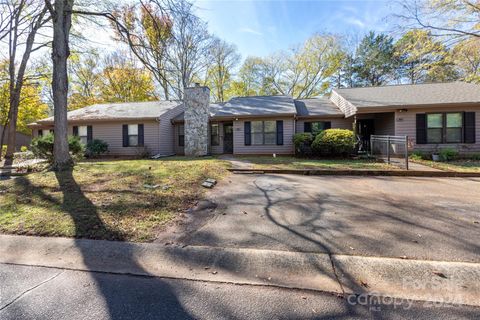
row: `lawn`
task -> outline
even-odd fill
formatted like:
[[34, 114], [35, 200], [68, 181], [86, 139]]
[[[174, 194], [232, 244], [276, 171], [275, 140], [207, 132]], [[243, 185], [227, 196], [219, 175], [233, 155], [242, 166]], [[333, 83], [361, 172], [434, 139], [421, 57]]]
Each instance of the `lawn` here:
[[249, 156], [236, 157], [254, 164], [254, 169], [330, 169], [343, 170], [356, 169], [354, 170], [363, 169], [386, 170], [398, 169], [397, 167], [371, 159], [305, 159], [288, 156], [278, 156], [274, 158], [270, 156], [259, 156], [255, 157]]
[[181, 157], [162, 160], [132, 160], [89, 162], [78, 163], [72, 172], [61, 173], [47, 172], [36, 173], [6, 181], [0, 181], [0, 232], [16, 234], [75, 237], [84, 238], [135, 241], [153, 241], [165, 225], [200, 199], [205, 191], [200, 185], [205, 178], [221, 179], [226, 173], [230, 163], [216, 159], [190, 159]]
[[438, 162], [430, 160], [417, 160], [411, 160], [411, 161], [445, 171], [464, 172], [480, 172], [480, 160], [468, 160], [470, 159], [457, 160], [446, 162]]

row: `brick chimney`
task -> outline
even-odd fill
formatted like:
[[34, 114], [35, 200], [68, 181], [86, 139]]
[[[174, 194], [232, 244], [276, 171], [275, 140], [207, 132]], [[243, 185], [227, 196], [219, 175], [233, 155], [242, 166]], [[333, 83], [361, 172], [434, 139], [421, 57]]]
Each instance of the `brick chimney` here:
[[197, 82], [194, 87], [185, 88], [184, 93], [184, 102], [185, 106], [184, 117], [184, 130], [185, 138], [184, 151], [186, 156], [204, 156], [208, 154], [209, 141], [208, 136], [209, 114], [209, 107], [210, 89], [205, 86], [200, 86]]

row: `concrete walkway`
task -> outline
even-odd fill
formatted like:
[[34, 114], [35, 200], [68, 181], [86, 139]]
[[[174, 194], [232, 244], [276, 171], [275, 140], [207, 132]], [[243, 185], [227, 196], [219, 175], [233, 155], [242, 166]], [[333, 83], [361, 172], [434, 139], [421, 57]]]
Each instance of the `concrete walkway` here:
[[74, 239], [32, 237], [0, 235], [0, 263], [119, 274], [125, 274], [215, 282], [269, 286], [304, 289], [345, 294], [353, 293], [357, 294], [387, 296], [397, 298], [480, 306], [480, 264], [472, 263], [413, 260], [314, 253], [306, 253], [268, 250], [190, 246], [169, 246], [158, 244], [144, 244]]
[[232, 155], [221, 155], [219, 158], [223, 160], [229, 161], [232, 165], [232, 169], [253, 169], [253, 165], [250, 161], [240, 158], [236, 157]]

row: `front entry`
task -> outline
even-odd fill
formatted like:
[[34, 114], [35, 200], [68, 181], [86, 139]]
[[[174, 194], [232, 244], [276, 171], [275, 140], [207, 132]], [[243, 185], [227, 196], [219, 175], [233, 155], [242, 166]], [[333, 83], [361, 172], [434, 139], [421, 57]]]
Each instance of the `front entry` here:
[[223, 132], [224, 136], [223, 141], [223, 152], [227, 154], [232, 154], [233, 152], [233, 123], [229, 122], [231, 123], [224, 123], [223, 126]]
[[363, 151], [367, 152], [370, 151], [370, 138], [375, 132], [374, 123], [374, 119], [359, 119], [361, 120], [357, 120], [357, 134], [360, 139], [361, 144], [360, 146], [360, 150], [358, 151]]

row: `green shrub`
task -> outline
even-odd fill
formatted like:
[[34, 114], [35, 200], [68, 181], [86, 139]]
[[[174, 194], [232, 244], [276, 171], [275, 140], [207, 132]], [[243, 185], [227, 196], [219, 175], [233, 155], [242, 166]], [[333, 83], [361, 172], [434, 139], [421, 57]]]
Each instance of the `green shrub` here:
[[477, 161], [480, 160], [480, 153], [475, 153], [470, 155], [469, 154], [468, 159], [469, 159]]
[[95, 157], [99, 156], [108, 152], [108, 145], [105, 141], [97, 139], [93, 140], [87, 144], [86, 149], [86, 156], [89, 157]]
[[413, 160], [424, 160], [431, 159], [431, 155], [428, 154], [422, 151], [415, 150], [417, 151], [413, 151], [410, 155], [409, 158]]
[[353, 131], [344, 129], [327, 129], [318, 134], [314, 140], [312, 144], [312, 148], [314, 153], [321, 155], [341, 156], [345, 156], [350, 154], [354, 152], [355, 146], [355, 139]]
[[295, 148], [295, 153], [298, 155], [309, 155], [312, 153], [311, 146], [313, 139], [313, 137], [311, 133], [298, 133], [293, 136], [293, 141]]
[[[33, 139], [31, 145], [31, 149], [35, 157], [45, 159], [51, 163], [53, 162], [53, 155], [54, 137], [52, 133], [46, 135], [38, 137]], [[79, 138], [75, 136], [69, 136], [68, 138], [69, 150], [74, 160], [78, 160], [82, 158], [85, 152], [85, 146], [81, 142]]]
[[7, 148], [7, 146], [5, 145], [3, 145], [1, 151], [2, 152], [0, 152], [2, 157], [6, 154]]
[[444, 148], [446, 149], [442, 149], [439, 151], [440, 159], [443, 161], [451, 161], [457, 158], [458, 156], [458, 151], [454, 150], [456, 149], [448, 148]]
[[28, 147], [26, 146], [21, 146], [20, 151], [23, 152], [27, 152], [28, 151]]

